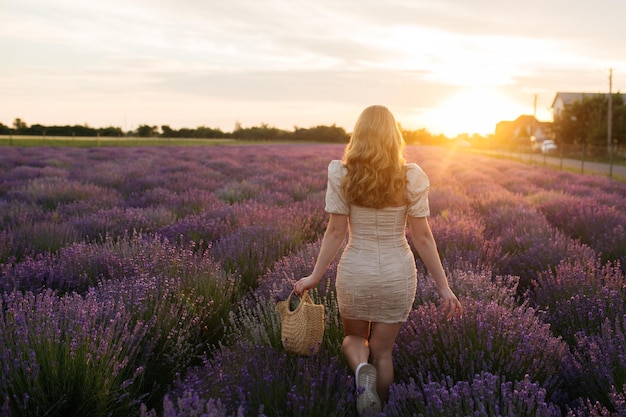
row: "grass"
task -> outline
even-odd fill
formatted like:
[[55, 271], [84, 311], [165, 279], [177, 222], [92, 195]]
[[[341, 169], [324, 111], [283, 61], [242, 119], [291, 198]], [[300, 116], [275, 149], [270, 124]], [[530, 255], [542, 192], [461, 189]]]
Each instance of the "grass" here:
[[[543, 166], [562, 171], [580, 174], [602, 175], [603, 176], [608, 175], [608, 169], [599, 170], [592, 165], [596, 164], [610, 164], [611, 162], [608, 158], [592, 158], [588, 156], [582, 162], [579, 156], [567, 156], [562, 157], [557, 154], [548, 155], [531, 153], [504, 151], [491, 149], [473, 149], [471, 152], [501, 159], [509, 159], [518, 162]], [[611, 179], [626, 182], [626, 175], [622, 175], [620, 168], [626, 166], [626, 159], [616, 157], [612, 160], [613, 168]]]
[[40, 146], [89, 148], [94, 147], [117, 146], [127, 147], [132, 146], [184, 146], [221, 145], [235, 142], [240, 143], [241, 141], [229, 138], [208, 139], [159, 138], [119, 137], [74, 137], [52, 136], [22, 136], [0, 135], [0, 146], [9, 146], [32, 147]]

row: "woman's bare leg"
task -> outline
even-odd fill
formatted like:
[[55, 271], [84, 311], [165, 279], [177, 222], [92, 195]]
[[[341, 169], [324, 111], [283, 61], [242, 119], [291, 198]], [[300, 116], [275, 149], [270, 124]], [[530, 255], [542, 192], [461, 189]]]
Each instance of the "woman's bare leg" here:
[[381, 400], [385, 403], [389, 396], [389, 388], [394, 380], [394, 373], [392, 357], [393, 349], [397, 335], [402, 323], [373, 323], [369, 340], [369, 351], [371, 358], [371, 363], [377, 368], [377, 392]]
[[369, 361], [370, 349], [368, 341], [370, 333], [370, 322], [362, 320], [342, 319], [345, 337], [344, 337], [342, 345], [342, 350], [353, 372], [355, 372], [358, 365], [363, 362], [367, 363]]

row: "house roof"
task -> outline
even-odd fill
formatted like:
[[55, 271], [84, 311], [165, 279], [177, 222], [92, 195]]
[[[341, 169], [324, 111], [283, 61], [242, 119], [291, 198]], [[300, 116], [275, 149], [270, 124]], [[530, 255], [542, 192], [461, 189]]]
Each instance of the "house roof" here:
[[512, 138], [525, 137], [535, 135], [544, 136], [545, 132], [549, 131], [551, 124], [550, 122], [541, 122], [531, 115], [521, 115], [513, 121], [502, 121], [496, 124], [496, 129], [495, 131], [496, 137], [507, 139]]
[[535, 116], [531, 115], [521, 115], [513, 121], [502, 121], [496, 124], [504, 126], [509, 125], [515, 126], [526, 125], [536, 126], [545, 124], [545, 122], [541, 122], [537, 120]]
[[535, 116], [529, 115], [520, 115], [513, 123], [517, 125], [522, 124], [530, 124], [535, 125], [539, 123]]

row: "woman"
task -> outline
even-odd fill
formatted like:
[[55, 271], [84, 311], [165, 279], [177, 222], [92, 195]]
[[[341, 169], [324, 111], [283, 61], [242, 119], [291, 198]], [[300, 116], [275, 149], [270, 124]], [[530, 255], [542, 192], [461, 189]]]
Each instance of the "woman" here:
[[439, 293], [443, 310], [449, 316], [462, 310], [461, 304], [449, 287], [427, 219], [429, 215], [428, 197], [429, 179], [416, 163], [406, 164], [403, 155], [404, 141], [392, 113], [385, 106], [372, 106], [365, 109], [357, 120], [352, 136], [345, 150], [343, 161], [331, 161], [328, 168], [328, 186], [326, 194], [326, 211], [331, 215], [312, 274], [299, 280], [294, 284], [294, 293], [299, 294], [316, 286], [330, 263], [341, 247], [349, 230], [349, 239], [338, 264], [336, 284], [338, 304], [345, 335], [341, 348], [355, 376], [358, 394], [357, 409], [359, 413], [380, 411], [389, 394], [389, 388], [394, 378], [392, 351], [401, 324], [406, 321], [415, 298], [416, 284], [416, 270], [415, 259], [406, 238], [406, 224], [408, 219], [413, 244], [434, 280]]

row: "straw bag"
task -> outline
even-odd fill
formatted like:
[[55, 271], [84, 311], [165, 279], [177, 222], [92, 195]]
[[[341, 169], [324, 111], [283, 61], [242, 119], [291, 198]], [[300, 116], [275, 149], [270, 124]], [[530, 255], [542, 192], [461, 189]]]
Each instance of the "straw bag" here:
[[281, 320], [281, 338], [283, 346], [287, 351], [306, 356], [316, 354], [323, 339], [324, 327], [324, 306], [319, 304], [314, 304], [307, 291], [304, 291], [300, 298], [300, 303], [293, 312], [290, 307], [291, 296], [295, 293], [292, 291], [287, 299], [277, 303], [277, 307]]

